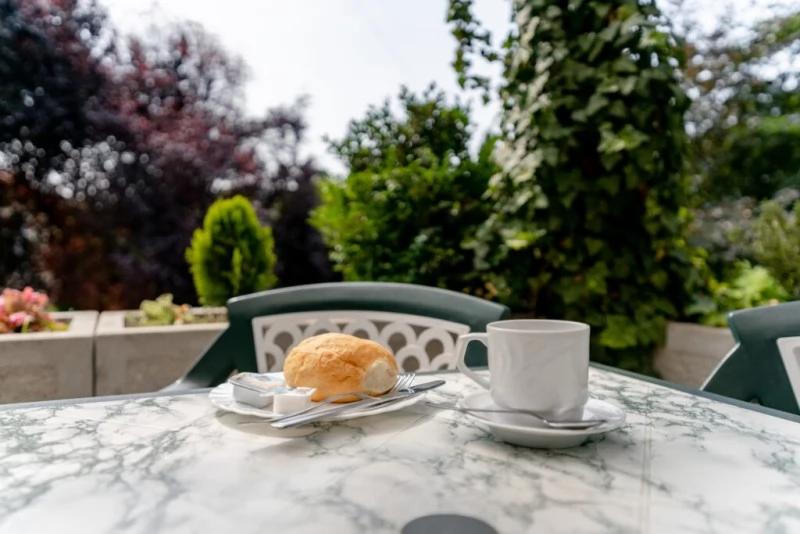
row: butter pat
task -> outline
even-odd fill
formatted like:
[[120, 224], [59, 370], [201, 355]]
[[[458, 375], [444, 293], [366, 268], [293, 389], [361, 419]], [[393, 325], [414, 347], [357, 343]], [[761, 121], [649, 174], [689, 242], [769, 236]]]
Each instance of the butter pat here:
[[277, 414], [284, 415], [293, 413], [305, 409], [311, 405], [311, 398], [315, 391], [315, 388], [296, 387], [287, 389], [274, 394], [274, 400], [273, 411]]
[[289, 389], [286, 385], [284, 381], [266, 375], [255, 373], [238, 373], [227, 380], [233, 385], [233, 397], [235, 401], [239, 402], [260, 408], [264, 408], [272, 404], [275, 395], [281, 391]]

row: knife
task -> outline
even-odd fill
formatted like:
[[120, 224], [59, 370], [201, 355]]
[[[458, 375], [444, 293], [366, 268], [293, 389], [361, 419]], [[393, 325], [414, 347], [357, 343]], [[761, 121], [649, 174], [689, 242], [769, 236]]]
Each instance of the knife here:
[[[442, 380], [438, 380], [416, 385], [404, 387], [403, 389], [392, 392], [379, 397], [367, 398], [350, 403], [330, 405], [328, 409], [322, 410], [317, 406], [313, 405], [303, 410], [293, 413], [285, 414], [271, 419], [270, 422], [278, 422], [298, 417], [306, 414], [331, 413], [327, 410], [331, 410], [336, 412], [343, 411], [346, 406], [349, 409], [364, 407], [366, 403], [372, 403], [375, 401], [387, 402], [391, 400], [404, 398], [417, 391], [425, 391], [429, 389], [437, 388], [446, 382]], [[324, 405], [328, 405], [327, 401]]]
[[379, 406], [396, 402], [421, 395], [429, 390], [437, 388], [445, 384], [445, 380], [437, 380], [421, 384], [415, 385], [405, 389], [404, 391], [395, 393], [371, 400], [366, 400], [344, 404], [330, 408], [296, 416], [287, 416], [274, 420], [270, 422], [271, 426], [277, 428], [286, 428], [316, 421], [334, 415], [336, 415], [356, 409], [360, 409]]

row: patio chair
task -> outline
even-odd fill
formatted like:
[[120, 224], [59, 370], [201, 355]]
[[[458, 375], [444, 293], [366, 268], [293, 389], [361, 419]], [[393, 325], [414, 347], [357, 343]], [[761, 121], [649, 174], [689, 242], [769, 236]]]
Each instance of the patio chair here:
[[800, 340], [795, 338], [800, 335], [800, 301], [770, 306], [765, 306], [730, 312], [728, 322], [737, 344], [725, 357], [702, 386], [703, 390], [748, 402], [755, 402], [767, 407], [795, 414], [800, 414]]
[[[392, 349], [401, 368], [406, 371], [419, 371], [455, 368], [454, 347], [457, 336], [471, 331], [483, 332], [488, 323], [508, 316], [509, 308], [486, 300], [453, 291], [409, 284], [368, 282], [343, 282], [306, 285], [266, 291], [230, 299], [227, 304], [229, 325], [201, 355], [185, 375], [164, 390], [169, 391], [215, 386], [223, 382], [235, 371], [266, 372], [281, 371], [286, 353], [303, 339], [323, 332], [342, 332], [377, 341]], [[480, 344], [472, 344], [466, 361], [472, 365], [486, 365], [485, 348]]]

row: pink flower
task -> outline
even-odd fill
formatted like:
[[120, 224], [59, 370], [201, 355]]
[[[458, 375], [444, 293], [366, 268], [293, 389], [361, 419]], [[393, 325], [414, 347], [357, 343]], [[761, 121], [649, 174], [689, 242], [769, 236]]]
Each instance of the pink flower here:
[[0, 292], [0, 333], [12, 333], [20, 330], [45, 331], [54, 330], [61, 326], [58, 322], [53, 322], [47, 310], [49, 300], [46, 293], [34, 291], [31, 287], [26, 287], [21, 291], [8, 288]]
[[32, 287], [26, 286], [23, 290], [20, 296], [24, 302], [29, 303], [35, 304], [39, 300], [40, 294], [34, 291]]
[[32, 320], [33, 317], [24, 312], [16, 312], [9, 315], [8, 321], [11, 326], [15, 328], [21, 327]]

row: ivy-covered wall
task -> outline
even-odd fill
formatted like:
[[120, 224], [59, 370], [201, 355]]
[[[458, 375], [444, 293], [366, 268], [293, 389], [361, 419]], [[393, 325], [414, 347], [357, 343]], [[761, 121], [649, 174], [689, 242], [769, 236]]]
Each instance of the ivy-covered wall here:
[[[653, 347], [663, 338], [666, 320], [680, 315], [700, 277], [685, 239], [688, 185], [683, 165], [686, 142], [683, 118], [688, 102], [678, 83], [679, 55], [669, 36], [658, 28], [660, 13], [652, 2], [633, 0], [515, 0], [516, 31], [506, 52], [506, 85], [503, 89], [505, 144], [495, 155], [504, 169], [491, 180], [489, 193], [495, 208], [473, 242], [479, 268], [485, 271], [515, 307], [545, 317], [587, 321], [594, 331], [593, 359], [646, 372]], [[463, 49], [477, 51], [484, 36], [469, 17], [468, 2], [454, 2], [451, 18], [462, 15], [455, 27]], [[461, 56], [455, 66], [466, 70], [470, 63]]]

